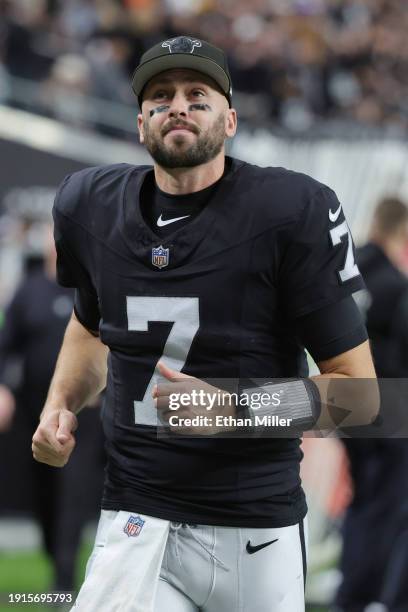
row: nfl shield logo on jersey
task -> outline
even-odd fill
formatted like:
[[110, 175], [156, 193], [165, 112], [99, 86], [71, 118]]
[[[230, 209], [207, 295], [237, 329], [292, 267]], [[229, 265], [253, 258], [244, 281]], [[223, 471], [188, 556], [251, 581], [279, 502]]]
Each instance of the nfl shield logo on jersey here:
[[124, 533], [130, 537], [135, 537], [139, 535], [142, 529], [145, 522], [140, 516], [131, 515], [128, 520], [124, 527]]
[[152, 264], [158, 268], [162, 268], [167, 266], [169, 262], [169, 248], [165, 249], [161, 244], [159, 247], [152, 249]]

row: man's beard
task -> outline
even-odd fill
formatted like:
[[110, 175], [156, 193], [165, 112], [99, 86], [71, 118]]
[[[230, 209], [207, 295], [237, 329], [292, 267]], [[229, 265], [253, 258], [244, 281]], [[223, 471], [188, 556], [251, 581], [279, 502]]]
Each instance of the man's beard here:
[[[221, 150], [225, 139], [225, 121], [223, 113], [220, 114], [212, 126], [204, 133], [198, 133], [195, 143], [186, 148], [178, 149], [177, 136], [171, 146], [166, 146], [163, 141], [162, 136], [158, 137], [151, 132], [148, 122], [144, 120], [144, 130], [145, 144], [147, 149], [154, 160], [159, 166], [170, 169], [174, 168], [191, 167], [197, 166], [208, 162], [216, 157]], [[182, 135], [183, 144], [186, 138]]]

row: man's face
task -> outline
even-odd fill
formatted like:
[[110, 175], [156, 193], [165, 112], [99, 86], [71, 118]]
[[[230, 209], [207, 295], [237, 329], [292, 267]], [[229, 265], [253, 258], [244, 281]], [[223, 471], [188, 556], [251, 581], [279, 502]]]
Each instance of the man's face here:
[[157, 164], [165, 168], [192, 167], [203, 164], [213, 159], [223, 150], [225, 138], [234, 136], [236, 129], [236, 114], [233, 109], [229, 109], [227, 100], [212, 79], [196, 71], [184, 69], [176, 69], [163, 72], [150, 80], [145, 89], [143, 96], [142, 112], [138, 117], [138, 124], [141, 142], [145, 144], [147, 149]]

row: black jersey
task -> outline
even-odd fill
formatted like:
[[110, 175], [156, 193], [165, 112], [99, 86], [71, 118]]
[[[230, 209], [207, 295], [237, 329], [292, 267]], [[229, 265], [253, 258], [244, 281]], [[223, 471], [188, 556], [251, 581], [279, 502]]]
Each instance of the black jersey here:
[[373, 243], [369, 243], [357, 250], [357, 257], [360, 269], [365, 281], [366, 289], [357, 295], [357, 300], [366, 316], [366, 322], [371, 344], [377, 375], [381, 377], [407, 377], [408, 373], [408, 279], [389, 259], [381, 248]]
[[73, 291], [61, 287], [42, 270], [38, 269], [32, 272], [22, 281], [5, 313], [5, 320], [0, 332], [0, 382], [5, 372], [7, 361], [13, 354], [22, 359], [21, 385], [23, 392], [22, 402], [26, 411], [31, 413], [31, 418], [36, 427], [39, 414], [45, 400], [66, 326], [72, 311], [73, 301]]
[[[305, 352], [296, 330], [300, 318], [339, 302], [362, 287], [348, 226], [333, 191], [304, 175], [277, 168], [261, 168], [236, 160], [227, 159], [228, 169], [205, 208], [186, 225], [161, 239], [147, 225], [141, 212], [139, 196], [146, 177], [152, 176], [152, 168], [122, 164], [84, 170], [65, 179], [57, 195], [54, 211], [59, 280], [65, 285], [78, 287], [77, 314], [87, 328], [99, 329], [102, 342], [109, 346], [108, 379], [103, 417], [108, 455], [103, 508], [136, 511], [170, 520], [217, 525], [273, 527], [292, 525], [305, 515], [306, 506], [299, 479], [300, 439], [157, 439], [157, 417], [150, 391], [157, 378], [155, 367], [160, 358], [173, 368], [199, 378], [299, 377], [307, 375]], [[347, 337], [355, 321], [337, 331], [337, 337]], [[353, 337], [345, 351], [364, 340]]]
[[189, 222], [198, 214], [202, 211], [211, 199], [213, 194], [217, 188], [218, 182], [200, 191], [190, 194], [177, 195], [166, 193], [160, 190], [156, 184], [154, 176], [148, 174], [143, 182], [143, 186], [140, 195], [141, 210], [144, 218], [149, 226], [158, 237], [166, 237]]

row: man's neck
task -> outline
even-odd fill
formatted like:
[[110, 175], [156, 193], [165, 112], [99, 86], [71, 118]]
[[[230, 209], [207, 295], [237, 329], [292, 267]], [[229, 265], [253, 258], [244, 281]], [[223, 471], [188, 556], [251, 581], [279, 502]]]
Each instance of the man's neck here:
[[178, 168], [172, 169], [164, 168], [155, 164], [154, 168], [156, 184], [163, 192], [176, 195], [180, 195], [198, 192], [208, 187], [218, 181], [222, 176], [224, 172], [225, 162], [225, 154], [223, 150], [218, 156], [204, 164], [189, 168]]

